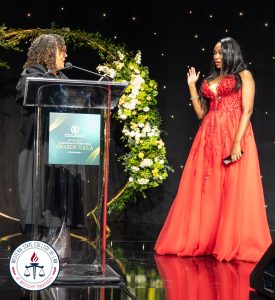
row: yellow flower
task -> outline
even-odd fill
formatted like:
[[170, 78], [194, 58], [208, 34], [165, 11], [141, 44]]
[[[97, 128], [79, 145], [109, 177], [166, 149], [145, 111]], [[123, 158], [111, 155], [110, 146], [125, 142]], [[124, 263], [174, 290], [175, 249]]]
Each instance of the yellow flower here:
[[138, 157], [142, 159], [144, 157], [144, 153], [143, 152], [139, 152]]
[[133, 122], [129, 123], [131, 124], [131, 129], [135, 129], [138, 128], [138, 124]]
[[152, 173], [154, 177], [158, 177], [159, 173], [158, 175], [159, 170], [155, 168], [155, 169], [152, 170]]

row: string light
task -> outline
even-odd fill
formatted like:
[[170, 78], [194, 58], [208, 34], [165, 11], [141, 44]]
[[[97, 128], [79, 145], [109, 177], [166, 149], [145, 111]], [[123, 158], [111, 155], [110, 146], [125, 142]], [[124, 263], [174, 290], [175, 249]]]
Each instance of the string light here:
[[164, 53], [161, 53], [161, 56], [164, 56]]
[[133, 15], [132, 20], [135, 21], [136, 19], [135, 15], [134, 17]]
[[243, 16], [243, 12], [239, 12], [239, 16]]
[[168, 87], [165, 85], [163, 85], [163, 89], [166, 89]]
[[64, 9], [64, 7], [59, 8], [63, 11]]
[[31, 17], [31, 13], [29, 11], [27, 14], [27, 17]]
[[213, 16], [211, 13], [209, 16], [210, 19], [214, 17]]
[[264, 22], [264, 26], [267, 27], [270, 25], [266, 22], [265, 24]]
[[198, 37], [197, 33], [196, 35], [195, 33], [194, 38], [197, 39]]
[[102, 16], [105, 17], [108, 15], [104, 12], [103, 14], [102, 12]]
[[189, 10], [189, 14], [192, 14], [192, 12], [193, 11]]
[[172, 120], [174, 117], [174, 115], [171, 115]]

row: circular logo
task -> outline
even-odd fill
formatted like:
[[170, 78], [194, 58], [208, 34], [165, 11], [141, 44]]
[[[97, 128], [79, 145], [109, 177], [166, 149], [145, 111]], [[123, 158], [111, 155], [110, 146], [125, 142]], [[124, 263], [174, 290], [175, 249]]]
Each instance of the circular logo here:
[[12, 254], [10, 260], [10, 271], [12, 276], [16, 283], [25, 289], [30, 290], [41, 290], [46, 288], [51, 285], [59, 274], [59, 259], [57, 254], [55, 250], [48, 244], [44, 242], [38, 241], [27, 241], [16, 248]]
[[71, 132], [72, 134], [76, 134], [79, 133], [79, 126], [78, 125], [75, 125], [71, 126]]

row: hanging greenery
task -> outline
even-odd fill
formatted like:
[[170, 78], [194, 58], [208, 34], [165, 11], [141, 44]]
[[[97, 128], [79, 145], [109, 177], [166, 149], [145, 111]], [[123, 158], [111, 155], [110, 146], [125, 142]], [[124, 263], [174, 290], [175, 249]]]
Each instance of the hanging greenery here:
[[[115, 44], [110, 40], [101, 37], [100, 33], [89, 33], [79, 30], [70, 30], [70, 28], [59, 28], [52, 23], [52, 27], [48, 29], [9, 29], [4, 26], [0, 27], [0, 47], [10, 50], [22, 51], [23, 42], [30, 41], [42, 33], [56, 33], [62, 35], [67, 43], [73, 44], [76, 47], [87, 47], [97, 52], [102, 62], [97, 68], [98, 72], [102, 72], [108, 75], [118, 82], [127, 81], [129, 84], [119, 101], [117, 113], [113, 116], [123, 125], [121, 136], [125, 149], [125, 154], [118, 158], [121, 162], [128, 177], [128, 181], [115, 197], [108, 202], [108, 212], [117, 211], [123, 209], [128, 201], [135, 200], [140, 192], [145, 198], [145, 191], [149, 188], [157, 187], [167, 178], [168, 174], [172, 169], [168, 164], [165, 145], [162, 139], [161, 120], [157, 107], [158, 84], [149, 77], [149, 69], [141, 64], [141, 52], [139, 51], [135, 54], [127, 50], [125, 46]], [[8, 63], [0, 59], [0, 67], [8, 67]]]

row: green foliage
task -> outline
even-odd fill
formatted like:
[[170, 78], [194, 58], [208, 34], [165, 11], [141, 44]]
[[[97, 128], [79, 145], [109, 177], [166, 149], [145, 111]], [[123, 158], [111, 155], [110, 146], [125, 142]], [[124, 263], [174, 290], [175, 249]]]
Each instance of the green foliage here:
[[[128, 201], [135, 201], [139, 193], [146, 197], [145, 191], [149, 188], [157, 187], [167, 178], [168, 174], [172, 169], [168, 164], [165, 145], [162, 139], [161, 120], [157, 107], [158, 86], [156, 81], [150, 79], [148, 67], [141, 65], [141, 53], [139, 50], [135, 55], [131, 52], [127, 51], [125, 45], [116, 45], [111, 40], [103, 38], [99, 33], [89, 33], [79, 30], [72, 30], [69, 28], [58, 28], [54, 23], [50, 29], [8, 29], [4, 26], [0, 27], [0, 48], [4, 48], [10, 50], [20, 51], [23, 43], [27, 41], [31, 41], [36, 37], [43, 33], [56, 33], [62, 35], [67, 43], [71, 44], [75, 47], [86, 47], [96, 51], [103, 62], [97, 68], [98, 72], [102, 72], [108, 75], [118, 82], [128, 81], [129, 84], [119, 101], [117, 114], [114, 116], [123, 126], [121, 138], [124, 144], [126, 153], [119, 158], [128, 176], [128, 181], [122, 193], [117, 197], [110, 201], [107, 212], [118, 211], [126, 207]], [[0, 60], [0, 66], [8, 67], [7, 63]]]

